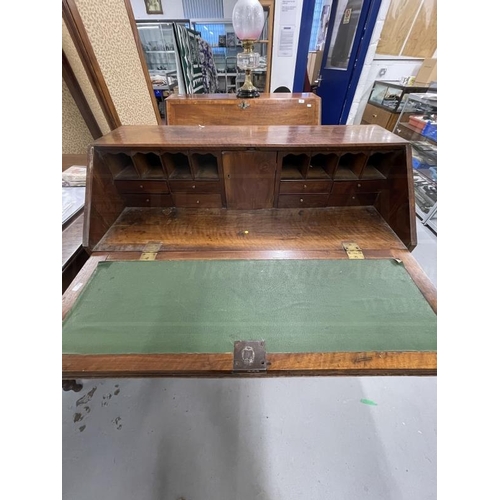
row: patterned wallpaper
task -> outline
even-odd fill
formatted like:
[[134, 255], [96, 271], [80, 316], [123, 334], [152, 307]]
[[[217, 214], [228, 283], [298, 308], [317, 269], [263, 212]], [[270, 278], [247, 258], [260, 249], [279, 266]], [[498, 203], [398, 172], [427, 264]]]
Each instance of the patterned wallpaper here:
[[140, 61], [137, 48], [124, 2], [123, 0], [76, 0], [76, 4], [81, 17], [119, 117], [122, 125], [157, 124], [157, 120], [144, 74]]
[[109, 132], [110, 128], [107, 122], [104, 114], [96, 96], [86, 72], [78, 54], [77, 50], [72, 40], [64, 20], [62, 22], [62, 48], [66, 56], [85, 97], [94, 117], [97, 122], [102, 133], [105, 134]]
[[62, 154], [86, 154], [88, 145], [93, 142], [92, 136], [63, 78], [62, 81]]

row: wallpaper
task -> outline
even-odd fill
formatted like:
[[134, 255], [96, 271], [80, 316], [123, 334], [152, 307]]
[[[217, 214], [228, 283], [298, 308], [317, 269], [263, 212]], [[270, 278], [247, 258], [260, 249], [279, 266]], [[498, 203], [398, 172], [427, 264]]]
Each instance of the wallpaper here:
[[62, 154], [86, 154], [88, 145], [94, 141], [77, 106], [63, 78], [62, 80]]
[[144, 74], [126, 8], [123, 0], [76, 0], [76, 4], [91, 43], [99, 65], [122, 125], [157, 124], [157, 120]]
[[86, 73], [75, 46], [72, 40], [66, 25], [64, 21], [62, 21], [62, 48], [66, 56], [85, 97], [95, 119], [103, 135], [109, 132], [110, 128], [90, 82]]

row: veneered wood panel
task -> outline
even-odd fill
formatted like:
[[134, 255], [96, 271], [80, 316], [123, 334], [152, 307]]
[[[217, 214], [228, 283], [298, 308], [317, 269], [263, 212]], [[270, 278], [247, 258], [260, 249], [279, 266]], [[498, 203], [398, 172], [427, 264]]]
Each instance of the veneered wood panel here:
[[312, 125], [321, 125], [321, 99], [313, 93], [295, 93], [293, 94], [263, 94], [257, 99], [238, 99], [235, 94], [198, 94], [186, 96], [172, 95], [166, 99], [168, 125]]
[[212, 149], [259, 148], [272, 148], [282, 150], [310, 150], [316, 148], [327, 151], [331, 148], [352, 150], [354, 148], [373, 148], [375, 143], [378, 149], [406, 145], [407, 141], [377, 125], [322, 125], [310, 126], [304, 125], [252, 126], [248, 125], [222, 126], [215, 125], [202, 128], [198, 126], [137, 126], [131, 125], [120, 127], [95, 141], [94, 145], [101, 148], [118, 149], [130, 148], [143, 150], [158, 149], [166, 149], [177, 152], [187, 149], [197, 149], [205, 151]]
[[406, 248], [374, 207], [333, 207], [323, 208], [244, 210], [207, 209], [201, 212], [197, 209], [150, 209], [146, 211], [140, 209], [128, 208], [124, 211], [96, 248], [95, 251], [142, 251], [145, 245], [151, 241], [164, 242], [160, 251], [242, 250], [279, 251], [313, 250], [343, 250], [342, 241], [356, 241], [362, 249]]
[[437, 48], [437, 0], [424, 0], [409, 36], [404, 46], [402, 56], [429, 58], [433, 56]]
[[402, 49], [422, 0], [392, 0], [384, 24], [376, 51], [378, 54], [399, 55]]
[[227, 209], [259, 209], [272, 208], [274, 201], [274, 189], [276, 170], [276, 153], [255, 151], [222, 152], [223, 173], [224, 177]]

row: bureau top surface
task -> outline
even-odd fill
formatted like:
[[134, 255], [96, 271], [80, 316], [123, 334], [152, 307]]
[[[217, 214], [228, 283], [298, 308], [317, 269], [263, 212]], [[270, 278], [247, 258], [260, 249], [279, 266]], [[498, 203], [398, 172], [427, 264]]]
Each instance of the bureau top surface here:
[[259, 99], [239, 99], [235, 93], [219, 93], [217, 94], [200, 94], [178, 95], [172, 95], [167, 98], [168, 102], [176, 101], [184, 103], [188, 102], [193, 103], [211, 101], [223, 101], [227, 100], [234, 101], [241, 101], [245, 100], [246, 102], [255, 103], [272, 100], [280, 101], [293, 99], [311, 99], [320, 101], [320, 99], [315, 93], [261, 93]]
[[205, 148], [232, 147], [287, 148], [321, 147], [326, 148], [341, 146], [357, 146], [364, 147], [400, 145], [407, 144], [406, 140], [377, 125], [322, 125], [310, 126], [302, 125], [290, 126], [284, 125], [274, 126], [188, 126], [146, 125], [125, 125], [112, 131], [94, 142], [93, 146], [114, 148], [133, 147]]

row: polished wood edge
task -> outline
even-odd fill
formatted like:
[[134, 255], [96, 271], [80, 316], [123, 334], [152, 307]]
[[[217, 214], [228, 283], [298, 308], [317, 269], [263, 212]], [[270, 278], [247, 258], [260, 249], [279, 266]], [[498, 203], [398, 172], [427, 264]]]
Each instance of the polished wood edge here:
[[137, 48], [138, 54], [150, 96], [155, 114], [157, 122], [160, 125], [162, 122], [153, 88], [151, 83], [146, 61], [142, 47], [133, 11], [131, 5], [130, 0], [124, 0], [125, 7], [129, 18], [131, 28]]
[[[198, 250], [194, 251], [177, 251], [179, 252], [161, 251], [156, 254], [156, 260], [164, 261], [173, 260], [217, 260], [240, 259], [246, 260], [297, 259], [324, 259], [343, 260], [348, 259], [347, 253], [343, 250], [257, 250], [231, 251]], [[93, 252], [93, 255], [106, 256], [108, 261], [123, 261], [138, 260], [142, 252], [126, 251], [128, 252]], [[377, 249], [371, 250], [362, 249], [366, 259], [386, 259], [399, 258], [394, 256], [392, 249]], [[405, 249], [401, 252], [407, 252]]]
[[429, 304], [434, 312], [437, 314], [437, 290], [433, 283], [430, 280], [416, 260], [408, 251], [404, 251], [393, 249], [392, 253], [394, 257], [401, 260], [410, 276]]
[[415, 195], [414, 180], [413, 176], [412, 153], [411, 145], [407, 144], [405, 148], [407, 170], [409, 202], [410, 214], [409, 213], [410, 231], [410, 240], [407, 248], [411, 251], [417, 246], [417, 224], [415, 204], [416, 204]]
[[84, 120], [93, 138], [96, 139], [103, 135], [101, 130], [95, 118], [77, 79], [65, 54], [62, 50], [62, 76]]
[[97, 256], [91, 255], [74, 279], [70, 284], [62, 296], [62, 319], [64, 319], [67, 314], [85, 286], [93, 272], [94, 272], [99, 262], [106, 260], [106, 256]]
[[121, 124], [120, 119], [109, 92], [93, 49], [77, 7], [75, 0], [62, 0], [62, 16], [91, 84], [93, 88], [107, 122], [111, 130], [118, 128]]
[[253, 376], [360, 375], [437, 375], [437, 353], [430, 351], [419, 352], [407, 351], [369, 351], [363, 352], [295, 353], [267, 353], [268, 368], [266, 372], [254, 373], [233, 373], [233, 353], [157, 354], [84, 355], [62, 354], [62, 378], [129, 377], [181, 376]]
[[84, 221], [82, 237], [82, 245], [89, 254], [91, 250], [90, 245], [90, 213], [92, 206], [93, 172], [94, 168], [93, 164], [94, 158], [94, 147], [90, 145], [87, 152], [87, 161], [86, 184], [85, 196], [84, 213]]

